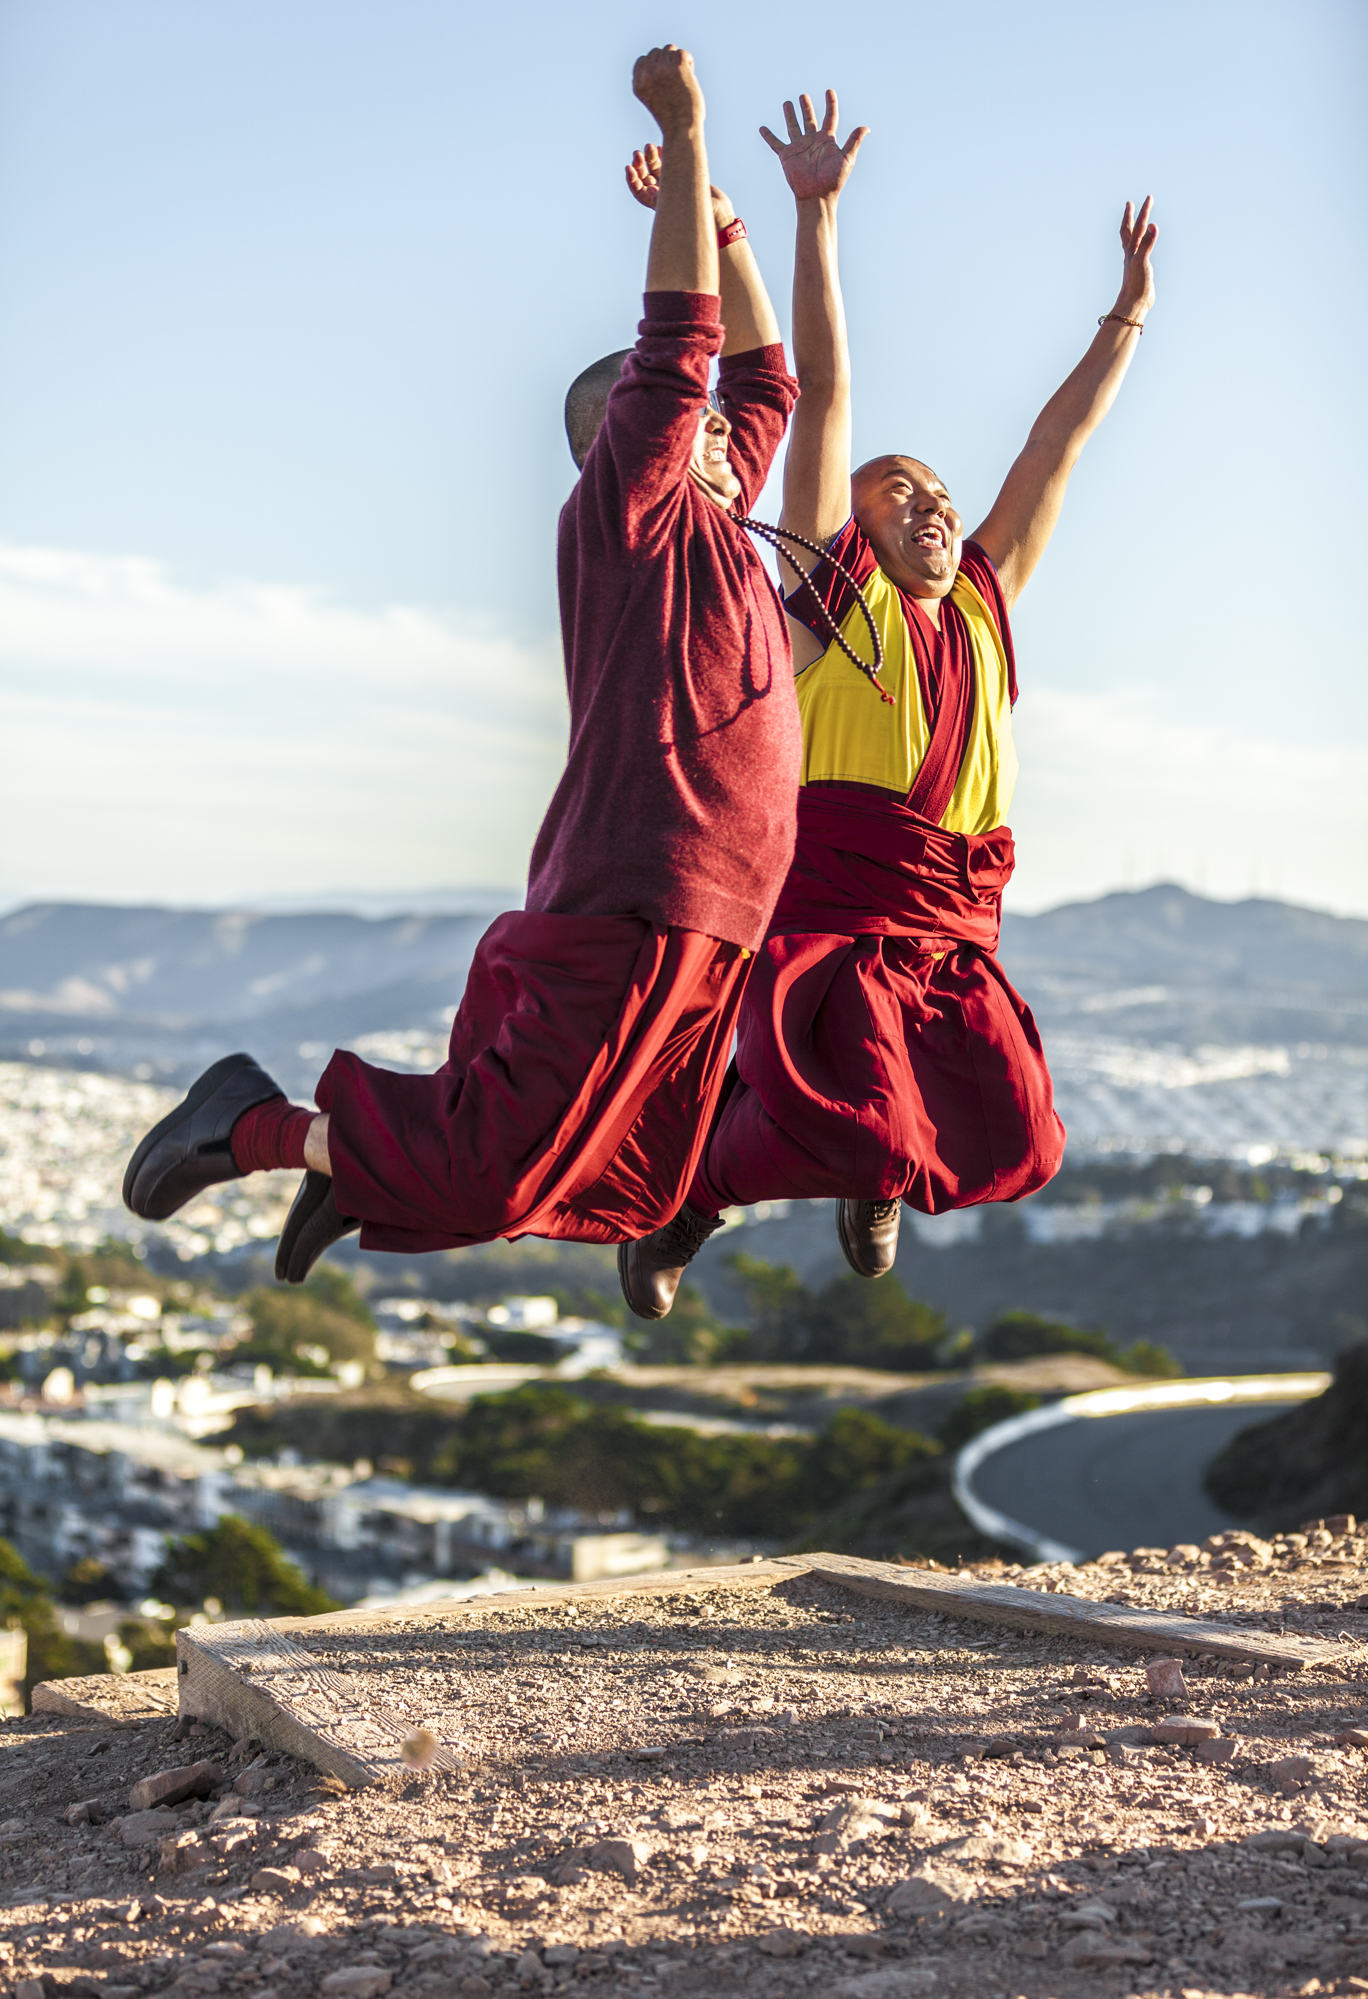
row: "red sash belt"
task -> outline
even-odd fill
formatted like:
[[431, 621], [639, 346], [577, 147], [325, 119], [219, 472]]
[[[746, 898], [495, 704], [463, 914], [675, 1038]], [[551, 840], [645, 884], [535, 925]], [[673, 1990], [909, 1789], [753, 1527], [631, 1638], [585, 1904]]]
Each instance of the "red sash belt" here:
[[800, 790], [796, 852], [769, 931], [899, 936], [946, 944], [962, 942], [995, 952], [999, 935], [1001, 894], [1014, 869], [1014, 841], [1005, 825], [983, 836], [949, 832], [896, 800], [878, 798], [849, 789], [808, 786]]

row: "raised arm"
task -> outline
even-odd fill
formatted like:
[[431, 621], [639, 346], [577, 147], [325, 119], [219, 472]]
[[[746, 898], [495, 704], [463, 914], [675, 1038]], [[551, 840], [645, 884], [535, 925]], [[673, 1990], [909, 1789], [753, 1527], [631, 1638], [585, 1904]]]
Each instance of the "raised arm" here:
[[1140, 328], [1155, 300], [1151, 260], [1158, 229], [1150, 220], [1151, 200], [1147, 197], [1138, 215], [1127, 202], [1120, 231], [1124, 257], [1122, 284], [1113, 310], [1105, 317], [1082, 360], [1042, 410], [986, 519], [972, 535], [993, 561], [1009, 606], [1018, 598], [1042, 556], [1057, 523], [1071, 472], [1087, 441], [1109, 411], [1140, 341]]
[[[868, 128], [857, 127], [843, 148], [836, 139], [838, 108], [836, 94], [828, 89], [820, 128], [809, 96], [800, 95], [801, 125], [791, 102], [784, 103], [787, 143], [762, 126], [761, 134], [780, 161], [796, 203], [797, 223], [793, 296], [794, 367], [802, 391], [793, 418], [786, 461], [781, 525], [823, 544], [837, 534], [850, 515], [851, 424], [849, 352], [837, 260], [837, 203]], [[823, 650], [812, 634], [790, 619], [796, 666], [808, 664]], [[797, 552], [781, 558], [796, 585], [815, 560]]]
[[[748, 238], [742, 237], [718, 250], [721, 314], [725, 332], [723, 357], [780, 344], [779, 325]], [[626, 169], [627, 184], [634, 197], [646, 208], [657, 209], [662, 159], [659, 147], [649, 144], [635, 154]], [[735, 220], [736, 211], [726, 194], [715, 186], [709, 188], [715, 230], [722, 231]]]
[[719, 268], [704, 131], [705, 105], [690, 53], [671, 45], [653, 49], [635, 63], [633, 93], [653, 113], [666, 143], [659, 182], [646, 279], [646, 292], [678, 292], [717, 295]]

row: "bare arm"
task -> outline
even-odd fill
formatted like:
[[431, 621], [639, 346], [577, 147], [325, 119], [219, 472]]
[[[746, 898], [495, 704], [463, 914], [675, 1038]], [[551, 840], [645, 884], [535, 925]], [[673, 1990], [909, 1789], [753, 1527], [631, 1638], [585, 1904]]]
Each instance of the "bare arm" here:
[[633, 92], [655, 117], [666, 142], [648, 261], [646, 290], [717, 295], [719, 270], [704, 132], [705, 104], [689, 53], [672, 45], [654, 49], [635, 63]]
[[1087, 441], [1109, 411], [1140, 341], [1139, 328], [1121, 321], [1143, 322], [1156, 297], [1150, 261], [1158, 230], [1150, 220], [1151, 202], [1147, 197], [1137, 216], [1128, 202], [1120, 229], [1124, 256], [1123, 280], [1113, 312], [1102, 324], [1082, 360], [1042, 410], [985, 521], [973, 534], [994, 563], [1009, 607], [1019, 597], [1044, 552], [1057, 523], [1072, 471]]
[[[718, 251], [721, 312], [725, 333], [722, 355], [742, 353], [781, 343], [780, 329], [749, 240], [745, 238]], [[660, 190], [661, 152], [653, 143], [636, 153], [626, 169], [627, 186], [638, 201], [647, 208], [656, 209]], [[723, 191], [713, 185], [709, 190], [715, 231], [735, 220], [735, 209]]]
[[[850, 515], [851, 429], [850, 368], [846, 324], [837, 263], [837, 202], [868, 128], [856, 128], [843, 148], [835, 138], [838, 110], [835, 92], [827, 90], [824, 120], [819, 129], [810, 97], [800, 96], [802, 127], [790, 101], [783, 106], [789, 139], [786, 144], [762, 126], [762, 135], [778, 157], [796, 201], [797, 225], [793, 295], [794, 366], [802, 392], [791, 424], [780, 525], [824, 544], [837, 534]], [[822, 643], [790, 618], [795, 665], [799, 670], [821, 655]], [[815, 560], [796, 550], [780, 561], [795, 586]]]

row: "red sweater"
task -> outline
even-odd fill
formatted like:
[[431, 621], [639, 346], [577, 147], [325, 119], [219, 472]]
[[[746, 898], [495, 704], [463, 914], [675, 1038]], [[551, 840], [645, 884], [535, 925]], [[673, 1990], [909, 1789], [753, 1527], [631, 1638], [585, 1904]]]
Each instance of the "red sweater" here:
[[[749, 537], [688, 476], [690, 454], [706, 399], [710, 361], [724, 337], [714, 295], [647, 293], [638, 343], [609, 399], [607, 414], [560, 521], [558, 558], [561, 613], [571, 724], [567, 765], [533, 848], [526, 907], [548, 913], [633, 915], [755, 949], [761, 942], [793, 852], [801, 740], [788, 638], [780, 600]], [[748, 512], [762, 488], [798, 391], [776, 345], [722, 360], [719, 389], [732, 429], [729, 456], [743, 489], [733, 511]]]

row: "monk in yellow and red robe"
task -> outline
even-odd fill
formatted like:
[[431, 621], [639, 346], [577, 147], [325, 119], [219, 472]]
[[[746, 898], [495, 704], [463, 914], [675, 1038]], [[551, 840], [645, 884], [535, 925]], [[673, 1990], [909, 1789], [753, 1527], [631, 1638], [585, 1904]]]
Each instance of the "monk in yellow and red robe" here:
[[[903, 1201], [924, 1213], [1019, 1198], [1046, 1183], [1059, 1168], [1065, 1140], [1036, 1023], [996, 958], [1002, 893], [1013, 872], [1014, 842], [1007, 822], [1017, 770], [1010, 715], [1018, 691], [1009, 613], [1051, 538], [1074, 462], [1119, 390], [1153, 300], [1151, 204], [1124, 210], [1122, 288], [1081, 362], [1041, 413], [986, 519], [968, 539], [943, 481], [916, 456], [888, 453], [851, 472], [850, 368], [837, 266], [836, 209], [866, 131], [838, 144], [836, 98], [829, 92], [821, 126], [807, 97], [786, 106], [787, 143], [765, 130], [798, 203], [793, 346], [801, 391], [787, 456], [781, 528], [802, 538], [784, 551], [803, 743], [796, 854], [741, 1005], [735, 1066], [685, 1205], [670, 1225], [618, 1250], [624, 1295], [639, 1317], [668, 1313], [685, 1265], [728, 1206], [784, 1197], [836, 1197], [840, 1247], [856, 1272], [874, 1278], [893, 1266]], [[870, 620], [881, 637], [882, 664], [874, 674]]]

